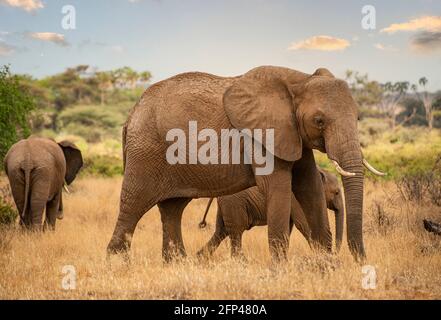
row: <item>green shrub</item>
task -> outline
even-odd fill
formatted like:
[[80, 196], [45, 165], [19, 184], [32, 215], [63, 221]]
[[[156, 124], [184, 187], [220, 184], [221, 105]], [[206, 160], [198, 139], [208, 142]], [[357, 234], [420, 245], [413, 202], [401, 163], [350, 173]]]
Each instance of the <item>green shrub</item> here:
[[5, 202], [1, 197], [0, 200], [0, 225], [9, 225], [13, 224], [16, 220], [18, 216], [18, 214], [16, 210], [11, 206]]
[[88, 174], [98, 176], [102, 176], [111, 177], [123, 174], [123, 165], [122, 160], [118, 157], [114, 156], [102, 155], [89, 155], [84, 160], [84, 165], [82, 170], [82, 174]]

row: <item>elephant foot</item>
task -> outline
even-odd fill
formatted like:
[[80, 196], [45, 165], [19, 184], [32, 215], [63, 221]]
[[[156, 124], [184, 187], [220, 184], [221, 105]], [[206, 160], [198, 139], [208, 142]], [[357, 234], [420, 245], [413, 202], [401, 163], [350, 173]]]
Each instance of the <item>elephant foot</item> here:
[[163, 250], [162, 256], [163, 256], [164, 263], [167, 264], [177, 262], [182, 262], [187, 256], [185, 250], [181, 249], [169, 249], [167, 250]]
[[108, 245], [107, 250], [107, 254], [109, 255], [124, 254], [128, 254], [128, 253], [130, 249], [130, 242], [127, 241], [117, 240], [112, 239]]
[[203, 248], [199, 250], [196, 254], [198, 261], [208, 261], [211, 257], [212, 255], [209, 249], [210, 248], [204, 247]]
[[45, 222], [43, 226], [43, 232], [50, 231], [55, 231], [55, 225], [52, 224], [48, 222]]

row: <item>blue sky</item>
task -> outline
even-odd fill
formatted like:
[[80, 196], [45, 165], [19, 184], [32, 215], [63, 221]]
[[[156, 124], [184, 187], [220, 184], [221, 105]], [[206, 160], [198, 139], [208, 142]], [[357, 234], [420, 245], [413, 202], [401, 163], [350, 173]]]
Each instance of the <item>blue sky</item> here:
[[[203, 71], [221, 75], [238, 75], [258, 65], [278, 65], [312, 73], [317, 67], [326, 67], [339, 77], [343, 77], [345, 70], [350, 69], [369, 74], [370, 78], [383, 82], [403, 80], [415, 82], [422, 76], [429, 78], [429, 90], [441, 90], [441, 23], [441, 0], [407, 0], [369, 1], [347, 0], [332, 1], [292, 0], [128, 0], [0, 0], [0, 64], [10, 63], [13, 71], [40, 77], [63, 71], [67, 67], [86, 64], [106, 70], [127, 65], [138, 70], [148, 70], [152, 72], [154, 82], [184, 71]], [[364, 30], [361, 26], [362, 15], [361, 10], [366, 3], [376, 8], [376, 30]], [[76, 12], [76, 30], [64, 30], [61, 25], [63, 5], [74, 5]], [[336, 50], [329, 50], [322, 37], [337, 44]], [[399, 24], [395, 29], [382, 30], [394, 24]]]

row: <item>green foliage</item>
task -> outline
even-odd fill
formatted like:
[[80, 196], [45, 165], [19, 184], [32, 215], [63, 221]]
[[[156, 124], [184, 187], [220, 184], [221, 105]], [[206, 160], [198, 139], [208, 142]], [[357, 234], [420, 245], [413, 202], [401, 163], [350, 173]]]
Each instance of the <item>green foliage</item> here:
[[[441, 154], [441, 131], [437, 129], [430, 131], [425, 127], [400, 127], [395, 130], [389, 130], [387, 120], [375, 119], [365, 119], [359, 125], [360, 139], [362, 146], [364, 156], [372, 165], [381, 171], [387, 172], [387, 177], [377, 177], [370, 173], [366, 169], [366, 176], [370, 179], [400, 179], [404, 176], [415, 176], [431, 172], [438, 158]], [[317, 163], [324, 168], [336, 173], [334, 167], [330, 162], [325, 154], [316, 151], [315, 156]]]
[[2, 198], [0, 196], [0, 225], [9, 225], [13, 224], [16, 220], [18, 216], [18, 214], [16, 210], [11, 206], [5, 202], [4, 202]]
[[7, 65], [0, 68], [0, 162], [3, 163], [3, 159], [9, 149], [13, 143], [17, 142], [20, 138], [27, 137], [30, 133], [27, 117], [30, 111], [34, 109], [34, 102], [31, 96], [24, 90], [20, 89], [19, 79], [11, 74]]
[[58, 117], [59, 125], [60, 130], [76, 135], [84, 137], [87, 142], [98, 142], [107, 136], [115, 136], [119, 135], [120, 129], [125, 120], [124, 114], [105, 107], [97, 105], [91, 105], [89, 106], [78, 106], [69, 108], [60, 113]]
[[412, 127], [414, 128], [400, 128], [392, 132], [390, 131], [383, 133], [376, 143], [369, 146], [364, 150], [364, 154], [370, 162], [381, 170], [388, 172], [390, 178], [398, 178], [404, 175], [417, 175], [432, 170], [437, 158], [441, 153], [441, 136], [439, 132], [434, 130], [429, 132], [426, 128]]
[[355, 101], [356, 101], [358, 105], [362, 107], [375, 105], [380, 103], [382, 94], [382, 88], [380, 84], [376, 81], [369, 80], [368, 75], [366, 74], [361, 74], [358, 72], [350, 70], [346, 70], [346, 80], [348, 83]]
[[427, 126], [427, 122], [425, 116], [425, 110], [422, 101], [414, 97], [408, 97], [402, 100], [401, 104], [404, 110], [399, 113], [396, 118], [398, 123], [402, 123], [408, 117], [412, 116], [412, 118], [404, 123], [404, 126], [410, 126], [414, 125], [421, 126]]
[[123, 166], [121, 158], [115, 156], [107, 155], [91, 155], [93, 156], [86, 157], [84, 162], [84, 166], [82, 170], [82, 174], [88, 175], [96, 175], [100, 176], [111, 177], [123, 174]]

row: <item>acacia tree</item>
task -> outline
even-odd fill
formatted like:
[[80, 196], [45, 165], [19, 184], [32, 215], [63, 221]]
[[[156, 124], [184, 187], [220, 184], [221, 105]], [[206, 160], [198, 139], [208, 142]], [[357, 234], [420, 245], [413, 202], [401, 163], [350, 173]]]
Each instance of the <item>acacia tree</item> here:
[[396, 125], [396, 120], [397, 110], [400, 102], [405, 96], [409, 88], [409, 82], [405, 81], [400, 82], [391, 83], [393, 82], [387, 82], [381, 85], [382, 90], [381, 97], [380, 107], [382, 111], [386, 113], [390, 119], [391, 127], [394, 129]]
[[0, 168], [3, 164], [3, 159], [12, 144], [21, 138], [29, 137], [30, 131], [27, 118], [31, 110], [34, 110], [34, 102], [30, 95], [20, 87], [19, 78], [11, 74], [8, 66], [4, 66], [0, 68]]
[[382, 90], [381, 85], [376, 81], [369, 80], [368, 75], [366, 74], [361, 74], [357, 71], [347, 70], [346, 72], [345, 79], [348, 83], [354, 98], [358, 105], [365, 107], [372, 107], [377, 105], [380, 103]]
[[418, 84], [423, 88], [422, 92], [418, 92], [418, 85], [414, 84], [412, 85], [412, 89], [415, 93], [417, 97], [423, 104], [425, 110], [425, 114], [426, 120], [430, 131], [433, 127], [433, 123], [434, 119], [433, 110], [434, 95], [429, 93], [426, 89], [426, 86], [429, 80], [425, 77], [421, 77], [418, 82]]

